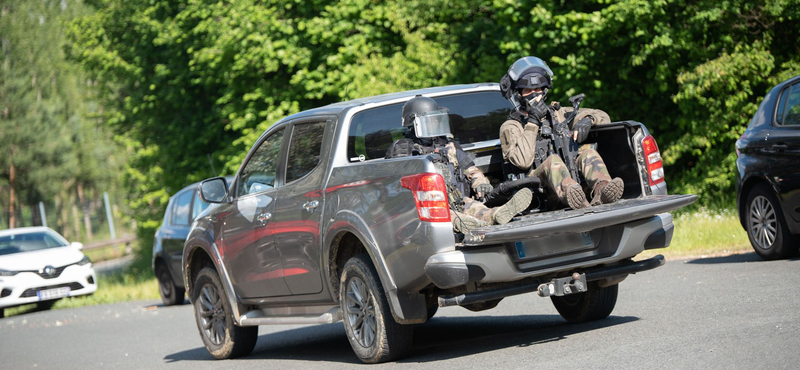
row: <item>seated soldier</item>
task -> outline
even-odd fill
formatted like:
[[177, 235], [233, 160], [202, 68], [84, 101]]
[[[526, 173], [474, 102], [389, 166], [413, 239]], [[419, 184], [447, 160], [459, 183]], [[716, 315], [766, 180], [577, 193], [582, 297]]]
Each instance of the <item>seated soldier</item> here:
[[440, 108], [433, 99], [418, 95], [404, 104], [402, 112], [402, 124], [408, 128], [405, 137], [394, 142], [387, 151], [386, 158], [391, 158], [438, 153], [442, 154], [443, 163], [436, 163], [438, 171], [448, 184], [448, 197], [451, 205], [450, 214], [456, 232], [465, 232], [472, 228], [507, 223], [516, 215], [530, 205], [532, 198], [532, 192], [526, 188], [519, 191], [502, 206], [491, 208], [469, 196], [471, 190], [480, 198], [491, 192], [493, 188], [483, 173], [473, 164], [474, 156], [466, 153], [454, 141], [446, 136], [450, 134], [449, 125], [449, 117], [446, 108]]
[[[555, 123], [564, 121], [567, 114], [572, 112], [572, 107], [561, 107], [557, 104], [547, 105], [543, 103], [551, 86], [552, 72], [545, 62], [535, 57], [525, 57], [516, 61], [501, 81], [501, 93], [517, 107], [500, 127], [500, 136], [503, 158], [522, 170], [528, 171], [526, 175], [540, 178], [548, 187], [561, 203], [575, 209], [584, 208], [593, 205], [612, 203], [620, 199], [624, 190], [624, 182], [619, 178], [611, 178], [604, 162], [597, 151], [585, 145], [579, 149], [575, 164], [584, 177], [591, 192], [591, 203], [587, 201], [586, 194], [577, 179], [572, 178], [562, 158], [557, 155], [549, 155], [538, 167], [534, 166], [537, 153], [537, 144], [543, 147], [546, 143], [540, 135], [541, 124], [548, 123], [550, 127], [555, 127]], [[594, 125], [611, 122], [608, 114], [603, 111], [595, 109], [580, 109], [572, 122], [572, 140], [581, 144], [587, 137], [590, 129]], [[539, 148], [539, 155], [548, 152], [543, 148]]]

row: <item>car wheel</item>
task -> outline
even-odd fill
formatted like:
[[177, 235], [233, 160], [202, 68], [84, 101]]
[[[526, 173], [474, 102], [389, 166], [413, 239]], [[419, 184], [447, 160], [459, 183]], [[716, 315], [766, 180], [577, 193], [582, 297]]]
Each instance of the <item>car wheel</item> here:
[[36, 307], [37, 311], [41, 311], [48, 310], [52, 309], [52, 308], [59, 299], [55, 299], [53, 300], [41, 301], [36, 303]]
[[185, 289], [177, 287], [169, 273], [168, 269], [164, 265], [159, 263], [156, 270], [156, 274], [159, 286], [159, 292], [165, 306], [177, 305], [178, 304], [183, 304], [184, 301]]
[[787, 258], [796, 252], [798, 246], [794, 236], [789, 233], [787, 225], [783, 216], [780, 204], [768, 184], [763, 183], [754, 187], [747, 197], [746, 210], [746, 229], [751, 244], [758, 255], [765, 260], [771, 260]]
[[614, 308], [618, 295], [618, 284], [602, 288], [595, 284], [589, 284], [588, 291], [564, 296], [551, 296], [551, 299], [556, 309], [563, 318], [570, 322], [577, 323], [595, 320], [602, 319], [610, 315]]
[[433, 318], [438, 311], [439, 307], [438, 304], [436, 305], [431, 305], [427, 306], [427, 320], [429, 320]]
[[2, 308], [0, 308], [0, 318], [4, 318], [5, 317], [4, 314], [4, 309]]
[[192, 297], [198, 330], [206, 348], [211, 355], [218, 359], [227, 359], [239, 357], [249, 354], [255, 346], [258, 336], [258, 326], [240, 327], [235, 324], [231, 307], [228, 301], [217, 273], [212, 267], [204, 267], [198, 274], [195, 280]]
[[389, 361], [405, 356], [410, 346], [413, 333], [413, 325], [401, 325], [394, 320], [388, 302], [377, 273], [368, 256], [363, 254], [351, 258], [344, 266], [340, 286], [340, 300], [345, 330], [351, 346], [358, 357], [365, 363], [377, 363]]

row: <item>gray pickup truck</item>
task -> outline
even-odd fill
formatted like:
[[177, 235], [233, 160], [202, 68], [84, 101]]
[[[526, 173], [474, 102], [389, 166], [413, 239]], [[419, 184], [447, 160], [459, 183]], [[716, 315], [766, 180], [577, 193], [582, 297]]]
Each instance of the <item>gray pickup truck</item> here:
[[259, 324], [324, 324], [342, 320], [352, 348], [361, 360], [370, 364], [404, 357], [410, 347], [414, 325], [430, 319], [439, 307], [458, 306], [475, 311], [495, 308], [504, 297], [531, 292], [551, 299], [560, 314], [571, 323], [606, 318], [615, 306], [619, 283], [631, 274], [664, 265], [664, 256], [634, 261], [644, 250], [668, 247], [675, 227], [668, 212], [696, 201], [695, 195], [667, 195], [657, 143], [640, 122], [624, 121], [593, 128], [586, 142], [595, 143], [612, 175], [625, 180], [624, 198], [615, 203], [576, 210], [547, 208], [540, 188], [536, 195], [542, 206], [507, 223], [455, 233], [450, 219], [433, 217], [429, 208], [438, 206], [416, 198], [420, 191], [442, 191], [431, 156], [383, 159], [388, 146], [406, 132], [400, 121], [403, 102], [420, 93], [448, 108], [454, 139], [467, 151], [476, 154], [476, 164], [496, 185], [507, 178], [497, 133], [512, 107], [500, 94], [498, 84], [473, 84], [409, 91], [342, 102], [294, 114], [272, 125], [255, 143], [230, 185], [224, 178], [211, 178], [201, 184], [202, 199], [213, 204], [194, 221], [183, 250], [183, 278], [193, 305], [200, 335], [208, 351], [216, 358], [230, 358], [250, 354], [256, 343]]

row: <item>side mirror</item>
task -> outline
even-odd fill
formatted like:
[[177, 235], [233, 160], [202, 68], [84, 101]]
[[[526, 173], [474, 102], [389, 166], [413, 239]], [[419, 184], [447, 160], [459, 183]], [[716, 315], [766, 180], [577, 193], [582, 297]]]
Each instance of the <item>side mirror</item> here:
[[228, 186], [226, 180], [222, 177], [217, 177], [205, 180], [200, 185], [200, 196], [202, 200], [208, 203], [224, 203], [227, 198], [227, 192]]
[[72, 247], [78, 250], [82, 250], [84, 246], [82, 243], [78, 242], [73, 242], [69, 245]]

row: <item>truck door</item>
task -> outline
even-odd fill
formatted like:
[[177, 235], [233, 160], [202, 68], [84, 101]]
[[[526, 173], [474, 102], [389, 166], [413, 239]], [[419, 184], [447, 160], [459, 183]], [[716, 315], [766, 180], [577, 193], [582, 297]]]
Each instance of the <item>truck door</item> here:
[[322, 189], [326, 171], [322, 161], [323, 143], [331, 141], [323, 139], [328, 120], [311, 120], [292, 124], [290, 133], [285, 172], [285, 185], [279, 190], [273, 226], [277, 245], [281, 257], [284, 279], [292, 294], [309, 294], [321, 292], [322, 288], [321, 267], [321, 218], [323, 207], [323, 198]]
[[235, 182], [235, 188], [231, 190], [236, 196], [223, 224], [223, 255], [238, 295], [245, 298], [271, 297], [291, 294], [283, 279], [283, 269], [273, 233], [275, 200], [281, 183], [279, 170], [285, 129], [282, 128], [266, 137], [246, 161]]

